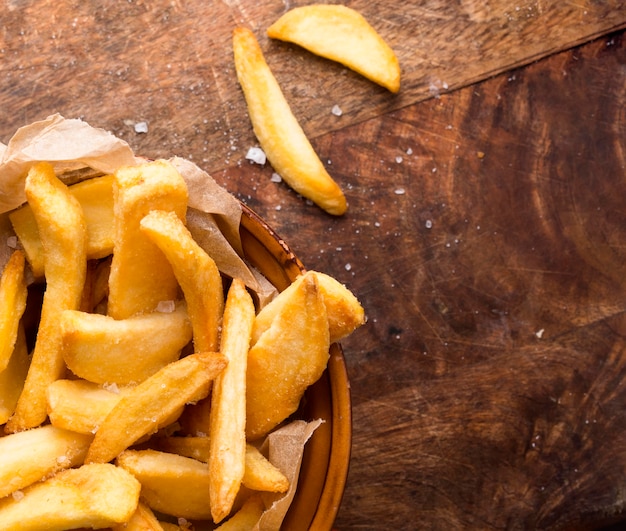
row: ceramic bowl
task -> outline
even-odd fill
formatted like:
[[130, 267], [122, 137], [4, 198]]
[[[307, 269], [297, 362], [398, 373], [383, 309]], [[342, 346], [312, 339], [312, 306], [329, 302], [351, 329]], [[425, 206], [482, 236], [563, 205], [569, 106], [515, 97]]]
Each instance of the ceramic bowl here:
[[[341, 502], [348, 472], [351, 447], [351, 405], [349, 384], [342, 349], [337, 343], [330, 347], [330, 357], [327, 368], [319, 381], [307, 390], [299, 411], [294, 415], [305, 420], [320, 419], [324, 421], [305, 446], [297, 492], [282, 527], [283, 531], [309, 529], [317, 531], [331, 531]], [[305, 270], [304, 266], [287, 245], [268, 224], [248, 207], [242, 204], [241, 237], [246, 258], [280, 291], [287, 287], [295, 278]]]

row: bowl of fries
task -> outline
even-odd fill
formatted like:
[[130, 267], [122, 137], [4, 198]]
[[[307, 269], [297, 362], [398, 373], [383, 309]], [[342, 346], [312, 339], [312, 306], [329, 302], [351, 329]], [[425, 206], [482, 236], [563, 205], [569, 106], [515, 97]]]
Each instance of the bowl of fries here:
[[[31, 530], [88, 528], [213, 530], [218, 529], [331, 529], [342, 498], [350, 458], [351, 418], [349, 385], [340, 340], [364, 323], [364, 310], [351, 292], [328, 274], [306, 269], [282, 239], [254, 212], [234, 198], [191, 162], [179, 159], [148, 161], [134, 156], [126, 144], [84, 124], [56, 116], [33, 126], [5, 151], [0, 185], [1, 227], [6, 243], [0, 254], [0, 528]], [[72, 148], [93, 136], [71, 165], [61, 143], [59, 160], [48, 161], [32, 147], [42, 144], [50, 155], [49, 132], [55, 138], [75, 136]]]

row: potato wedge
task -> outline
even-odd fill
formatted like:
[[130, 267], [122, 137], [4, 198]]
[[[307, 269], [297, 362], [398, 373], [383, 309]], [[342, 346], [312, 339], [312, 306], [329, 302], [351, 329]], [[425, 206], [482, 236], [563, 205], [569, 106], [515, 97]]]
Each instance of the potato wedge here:
[[5, 436], [0, 438], [0, 498], [22, 489], [58, 471], [75, 466], [81, 465], [93, 436], [79, 434], [48, 425]]
[[253, 491], [285, 493], [289, 488], [289, 481], [285, 475], [275, 466], [254, 446], [248, 444], [246, 447], [246, 464], [245, 473], [241, 483]]
[[257, 315], [255, 320], [252, 337], [252, 345], [254, 345], [264, 331], [268, 329], [274, 319], [280, 312], [283, 305], [293, 294], [306, 276], [315, 276], [325, 304], [328, 318], [330, 343], [334, 343], [346, 337], [365, 322], [365, 316], [363, 307], [349, 289], [332, 277], [326, 274], [314, 271], [309, 271], [295, 279], [296, 280], [261, 310]]
[[196, 353], [169, 364], [124, 395], [107, 416], [96, 433], [85, 459], [86, 463], [111, 461], [124, 450], [144, 436], [155, 432], [165, 419], [188, 402], [193, 402], [205, 397], [209, 391], [209, 383], [228, 365], [225, 357], [216, 353]]
[[48, 414], [51, 424], [56, 427], [84, 434], [94, 434], [113, 408], [119, 401], [123, 393], [127, 393], [131, 388], [120, 388], [115, 391], [105, 389], [101, 385], [84, 380], [76, 379], [60, 379], [49, 385], [47, 390]]
[[112, 527], [111, 531], [164, 531], [164, 528], [158, 520], [154, 513], [145, 503], [140, 500], [136, 509], [129, 521], [115, 525]]
[[57, 178], [51, 165], [47, 163], [39, 163], [32, 167], [26, 178], [25, 192], [36, 218], [44, 252], [45, 273], [47, 285], [43, 301], [41, 318], [31, 362], [24, 387], [17, 404], [15, 413], [8, 422], [5, 429], [13, 432], [38, 426], [45, 420], [47, 412], [46, 387], [64, 374], [65, 368], [60, 346], [60, 335], [57, 323], [61, 313], [67, 309], [77, 309], [81, 301], [86, 272], [86, 227], [80, 204], [69, 192], [68, 188]]
[[46, 481], [33, 485], [24, 491], [21, 497], [6, 497], [0, 501], [0, 528], [6, 531], [59, 531], [78, 528], [103, 528], [127, 521], [131, 518], [137, 507], [141, 487], [138, 481], [125, 470], [110, 464], [93, 464], [60, 472]]
[[[113, 249], [113, 176], [108, 175], [94, 178], [69, 186], [69, 191], [78, 201], [81, 206], [85, 220], [87, 237], [86, 252], [88, 259], [98, 259], [110, 255]], [[23, 247], [32, 270], [35, 277], [42, 277], [44, 273], [43, 249], [35, 217], [29, 203], [9, 213], [9, 218], [16, 233]]]
[[398, 60], [394, 52], [379, 34], [360, 13], [351, 8], [341, 5], [314, 4], [290, 9], [268, 28], [267, 33], [269, 37], [297, 44], [315, 54], [340, 63], [394, 93], [399, 91], [401, 74]]
[[238, 79], [247, 102], [248, 112], [256, 136], [268, 159], [275, 170], [293, 189], [319, 206], [332, 215], [343, 215], [347, 208], [346, 199], [340, 187], [328, 173], [305, 134], [293, 113], [278, 83], [266, 62], [261, 49], [252, 31], [238, 26], [233, 33], [234, 60]]
[[114, 251], [109, 282], [108, 314], [115, 319], [124, 319], [138, 313], [154, 311], [158, 304], [163, 301], [176, 300], [178, 292], [178, 284], [169, 263], [161, 251], [139, 228], [140, 221], [151, 210], [159, 210], [173, 211], [180, 219], [185, 219], [188, 195], [186, 185], [181, 175], [169, 162], [162, 160], [119, 169], [115, 174], [114, 187]]
[[166, 256], [184, 293], [193, 330], [194, 348], [195, 352], [209, 352], [218, 350], [218, 332], [224, 308], [224, 299], [221, 275], [214, 261], [195, 241], [181, 219], [172, 212], [152, 211], [143, 218], [140, 223], [141, 229]]
[[3, 270], [0, 280], [0, 373], [7, 367], [14, 349], [20, 321], [26, 307], [27, 289], [24, 276], [25, 257], [23, 251], [15, 250]]
[[209, 487], [209, 468], [207, 464], [183, 456], [150, 450], [127, 450], [120, 454], [116, 460], [116, 464], [129, 472], [138, 479], [142, 486], [142, 497], [151, 509], [158, 512], [182, 518], [208, 520], [211, 516], [207, 495]]
[[124, 385], [141, 382], [169, 363], [178, 359], [184, 346], [190, 342], [192, 337], [192, 326], [184, 304], [179, 304], [173, 312], [165, 313], [156, 311], [118, 320], [108, 316], [77, 311], [66, 311], [61, 314], [60, 323], [64, 359], [69, 369], [79, 377], [99, 384], [112, 383]]
[[266, 434], [296, 410], [306, 388], [318, 380], [325, 369], [329, 358], [329, 333], [327, 312], [315, 275], [307, 275], [292, 296], [283, 306], [280, 313], [275, 317], [269, 329], [264, 332], [249, 352], [248, 361], [246, 403], [247, 408], [246, 425], [247, 440], [252, 441]]
[[23, 327], [21, 325], [18, 329], [17, 337], [12, 355], [7, 366], [0, 374], [0, 425], [5, 424], [13, 414], [24, 385], [30, 363], [30, 357], [28, 353], [26, 338]]
[[244, 531], [253, 529], [258, 522], [265, 509], [264, 503], [259, 495], [252, 495], [245, 501], [240, 509], [227, 521], [215, 529], [217, 531]]
[[216, 379], [212, 390], [209, 438], [210, 442], [209, 465], [210, 473], [209, 496], [213, 521], [219, 523], [230, 514], [245, 472], [246, 436], [246, 380], [247, 360], [250, 343], [251, 332], [255, 316], [255, 308], [252, 298], [246, 289], [244, 282], [234, 278], [228, 292], [225, 308], [220, 348], [220, 352], [228, 359], [228, 365]]

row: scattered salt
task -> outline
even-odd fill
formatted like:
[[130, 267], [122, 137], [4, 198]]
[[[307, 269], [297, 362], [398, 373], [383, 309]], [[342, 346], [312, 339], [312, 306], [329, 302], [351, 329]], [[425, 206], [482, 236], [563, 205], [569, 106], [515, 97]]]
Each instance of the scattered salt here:
[[157, 304], [156, 311], [162, 313], [173, 313], [176, 307], [175, 301], [170, 300], [168, 301], [161, 301]]
[[412, 148], [408, 148], [406, 151], [406, 154], [410, 156], [411, 154], [412, 156], [413, 152]]
[[18, 490], [12, 493], [12, 496], [15, 501], [20, 501], [24, 498], [24, 494], [22, 491]]
[[426, 220], [425, 225], [425, 226], [427, 229], [431, 229], [433, 225], [433, 224], [432, 220]]
[[350, 263], [346, 263], [344, 267], [345, 267], [346, 271], [350, 271], [352, 268], [351, 264]]
[[135, 132], [139, 134], [142, 133], [147, 133], [148, 131], [148, 126], [147, 122], [144, 121], [135, 123], [134, 128]]
[[394, 193], [397, 195], [404, 195], [405, 193], [405, 189], [403, 188], [398, 188], [394, 190]]
[[401, 156], [396, 156], [395, 159], [396, 163], [400, 164], [401, 163], [403, 162], [403, 157]]
[[56, 460], [57, 462], [57, 464], [61, 465], [66, 464], [69, 460], [68, 456], [64, 455], [60, 455], [62, 456], [58, 456]]
[[540, 339], [542, 338], [545, 331], [545, 329], [541, 328], [543, 329], [538, 330], [535, 334], [536, 337]]
[[6, 243], [9, 248], [16, 249], [17, 247], [17, 237], [15, 236], [9, 236], [7, 239]]
[[272, 173], [270, 180], [275, 183], [280, 183], [282, 180], [281, 176], [279, 174], [274, 172], [275, 173]]
[[332, 114], [336, 116], [341, 116], [343, 113], [342, 109], [337, 105], [336, 104], [332, 107], [331, 112]]
[[103, 388], [108, 391], [114, 393], [119, 394], [120, 391], [118, 385], [114, 382], [110, 383], [105, 383], [103, 384]]
[[266, 164], [266, 156], [264, 152], [261, 148], [255, 147], [251, 147], [246, 154], [245, 158], [257, 164], [262, 165]]

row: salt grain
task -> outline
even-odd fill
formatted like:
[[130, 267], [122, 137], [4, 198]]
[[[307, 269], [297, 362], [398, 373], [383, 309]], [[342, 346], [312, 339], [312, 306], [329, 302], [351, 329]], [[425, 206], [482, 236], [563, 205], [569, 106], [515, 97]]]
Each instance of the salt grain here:
[[267, 158], [264, 152], [261, 148], [255, 147], [251, 147], [246, 154], [245, 158], [257, 164], [262, 165], [266, 163]]
[[143, 121], [141, 122], [137, 122], [134, 126], [134, 128], [135, 132], [139, 134], [148, 132], [148, 126], [147, 122]]
[[279, 174], [274, 172], [275, 173], [272, 173], [270, 180], [275, 183], [280, 183], [282, 180], [281, 176]]
[[398, 188], [394, 190], [394, 193], [397, 195], [404, 195], [406, 193], [404, 188]]
[[12, 493], [12, 498], [16, 501], [20, 501], [24, 498], [24, 494], [22, 491], [18, 490]]
[[427, 229], [431, 229], [433, 225], [433, 224], [432, 220], [426, 220], [425, 225], [425, 226]]
[[9, 236], [7, 239], [6, 243], [9, 248], [16, 249], [17, 247], [17, 237], [15, 236]]
[[338, 106], [340, 105], [334, 105], [331, 110], [331, 113], [336, 116], [341, 116], [343, 113], [342, 109]]
[[173, 313], [176, 307], [175, 301], [170, 300], [168, 301], [161, 301], [157, 304], [156, 311], [162, 313]]
[[400, 164], [401, 163], [403, 162], [403, 157], [401, 156], [396, 156], [395, 159], [396, 163]]

